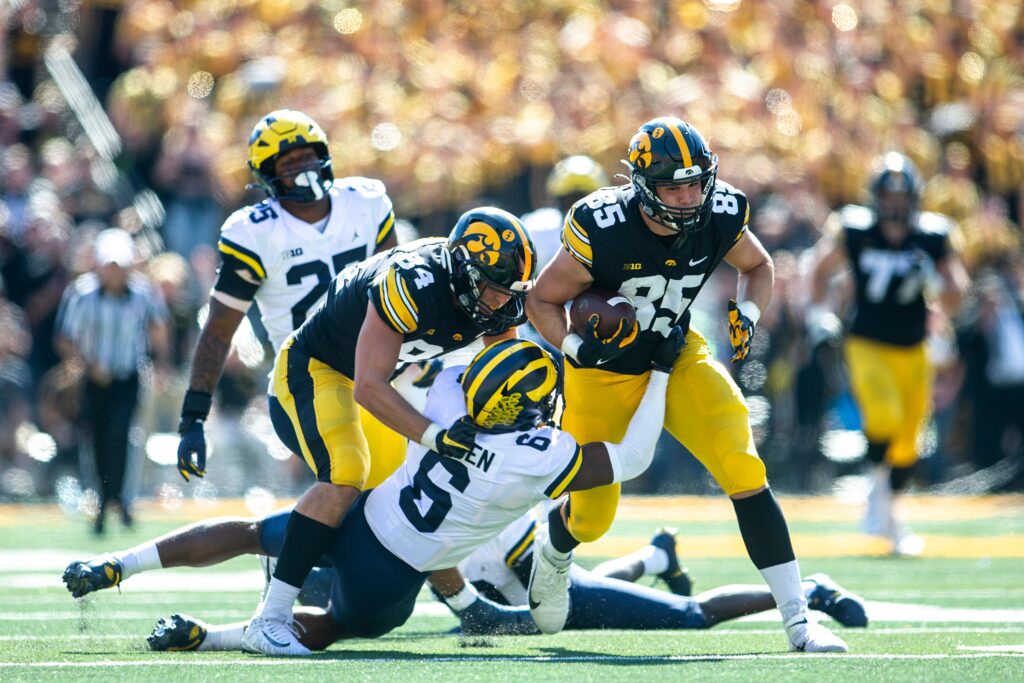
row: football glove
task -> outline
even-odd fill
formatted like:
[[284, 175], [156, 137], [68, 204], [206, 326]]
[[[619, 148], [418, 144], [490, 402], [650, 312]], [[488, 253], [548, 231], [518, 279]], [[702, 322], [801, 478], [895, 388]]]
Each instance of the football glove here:
[[177, 432], [181, 435], [177, 456], [177, 463], [180, 474], [186, 481], [190, 481], [190, 473], [203, 478], [205, 473], [207, 448], [204, 430], [204, 421], [208, 416], [212, 403], [212, 398], [210, 394], [189, 389], [186, 393]]
[[730, 341], [734, 351], [732, 362], [746, 358], [750, 351], [750, 345], [755, 329], [755, 321], [743, 312], [734, 300], [730, 299], [728, 303], [728, 313]]
[[576, 337], [581, 340], [575, 352], [570, 354], [582, 365], [586, 367], [595, 367], [608, 362], [620, 356], [637, 340], [639, 333], [639, 326], [635, 321], [631, 324], [623, 317], [616, 331], [610, 338], [601, 338], [596, 331], [601, 318], [595, 313], [588, 320], [587, 328], [583, 335]]
[[460, 459], [473, 450], [475, 443], [475, 439], [478, 428], [469, 416], [465, 415], [454, 422], [450, 428], [437, 432], [432, 449], [440, 455]]
[[666, 337], [660, 340], [653, 353], [651, 361], [651, 365], [652, 369], [661, 371], [667, 373], [671, 373], [673, 367], [682, 349], [685, 345], [685, 336], [681, 327], [677, 325], [672, 328]]
[[443, 361], [439, 358], [423, 361], [419, 361], [415, 364], [419, 370], [418, 374], [412, 381], [413, 386], [419, 388], [429, 388], [433, 383], [438, 374], [443, 370]]

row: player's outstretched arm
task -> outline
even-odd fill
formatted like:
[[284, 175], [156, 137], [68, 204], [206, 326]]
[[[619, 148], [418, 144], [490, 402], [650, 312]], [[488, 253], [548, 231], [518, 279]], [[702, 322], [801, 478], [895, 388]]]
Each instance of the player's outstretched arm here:
[[206, 447], [204, 424], [212, 405], [212, 394], [220, 378], [235, 333], [245, 315], [245, 311], [225, 305], [215, 298], [211, 298], [208, 317], [199, 338], [192, 360], [189, 386], [184, 399], [178, 429], [181, 439], [178, 450], [178, 468], [183, 478], [188, 482], [191, 474], [202, 477], [205, 473]]
[[557, 254], [540, 275], [526, 302], [526, 310], [530, 321], [543, 337], [556, 348], [560, 348], [569, 330], [569, 322], [565, 307], [566, 303], [588, 288], [594, 280], [587, 269], [563, 249]]
[[585, 490], [599, 486], [630, 480], [642, 474], [650, 465], [664, 422], [666, 393], [670, 371], [684, 344], [684, 336], [681, 328], [676, 327], [655, 351], [650, 378], [644, 395], [627, 428], [624, 438], [617, 444], [602, 442], [591, 442], [583, 446], [583, 462], [578, 473], [565, 490], [572, 491]]

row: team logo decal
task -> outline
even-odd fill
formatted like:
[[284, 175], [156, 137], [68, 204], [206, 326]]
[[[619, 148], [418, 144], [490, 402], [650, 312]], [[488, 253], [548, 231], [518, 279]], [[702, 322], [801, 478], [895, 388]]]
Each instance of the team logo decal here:
[[515, 235], [513, 231], [508, 229], [502, 232], [502, 239], [507, 242], [511, 242], [515, 240]]
[[456, 333], [452, 335], [453, 342], [454, 341], [458, 342], [462, 341], [463, 337], [460, 333]]
[[677, 264], [676, 260], [672, 259], [667, 259], [664, 264], [668, 267], [673, 267], [677, 265]]
[[652, 131], [651, 136], [655, 139], [659, 139], [665, 132], [663, 127], [659, 126]]
[[639, 168], [646, 168], [650, 165], [652, 160], [651, 149], [651, 140], [649, 135], [645, 132], [638, 132], [631, 140], [629, 148], [629, 162]]
[[500, 239], [497, 230], [486, 223], [478, 221], [470, 224], [465, 233], [466, 247], [473, 258], [487, 265], [496, 265], [499, 258]]
[[501, 398], [485, 420], [483, 427], [490, 428], [497, 424], [514, 424], [517, 420], [523, 408], [520, 404], [521, 395], [518, 391]]

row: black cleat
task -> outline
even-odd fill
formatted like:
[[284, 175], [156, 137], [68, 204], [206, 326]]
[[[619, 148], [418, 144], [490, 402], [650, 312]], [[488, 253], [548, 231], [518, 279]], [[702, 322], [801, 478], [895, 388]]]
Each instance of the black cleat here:
[[808, 607], [823, 612], [831, 617], [844, 626], [849, 627], [865, 627], [869, 624], [863, 600], [857, 595], [847, 592], [826, 575], [820, 573], [809, 576], [804, 580], [815, 584], [808, 595]]
[[200, 620], [183, 614], [173, 614], [172, 616], [160, 619], [151, 633], [147, 638], [150, 648], [155, 651], [188, 651], [197, 649], [206, 638], [208, 631], [207, 625]]
[[74, 598], [80, 598], [94, 591], [115, 587], [121, 582], [123, 574], [123, 565], [112, 556], [106, 555], [87, 562], [79, 561], [71, 562], [63, 573], [62, 578], [67, 588]]
[[657, 576], [665, 582], [672, 593], [683, 596], [692, 596], [693, 581], [688, 573], [687, 568], [681, 566], [676, 550], [676, 539], [677, 529], [664, 527], [658, 529], [649, 544], [662, 549], [667, 553], [669, 561], [668, 569]]

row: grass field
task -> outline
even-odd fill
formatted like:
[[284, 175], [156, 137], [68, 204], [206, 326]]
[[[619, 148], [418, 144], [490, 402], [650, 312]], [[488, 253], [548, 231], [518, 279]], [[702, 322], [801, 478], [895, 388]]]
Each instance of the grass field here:
[[[101, 541], [90, 535], [83, 520], [70, 520], [53, 507], [0, 506], [0, 681], [102, 678], [181, 681], [290, 679], [397, 680], [415, 681], [680, 680], [685, 676], [701, 680], [1024, 681], [1024, 495], [980, 498], [914, 498], [907, 507], [907, 518], [928, 543], [924, 557], [910, 559], [888, 558], [883, 545], [856, 533], [857, 507], [827, 498], [783, 498], [804, 573], [825, 572], [868, 600], [872, 623], [866, 630], [838, 629], [851, 647], [850, 654], [814, 656], [787, 652], [777, 614], [759, 615], [704, 631], [623, 632], [619, 631], [565, 632], [556, 636], [467, 638], [445, 635], [458, 622], [424, 593], [412, 619], [402, 628], [379, 640], [344, 642], [306, 661], [277, 660], [235, 653], [150, 653], [144, 640], [158, 617], [180, 610], [220, 624], [249, 617], [257, 601], [261, 574], [254, 558], [241, 558], [214, 568], [156, 572], [134, 577], [117, 590], [73, 601], [58, 581], [67, 561], [131, 545], [199, 517], [247, 513], [238, 502], [174, 511], [142, 507], [139, 523], [131, 533], [116, 529]], [[671, 524], [680, 528], [681, 552], [701, 590], [728, 583], [760, 581], [743, 552], [728, 501], [699, 498], [625, 499], [613, 531], [602, 541], [585, 548], [578, 560], [586, 566], [643, 544], [658, 525]]]

